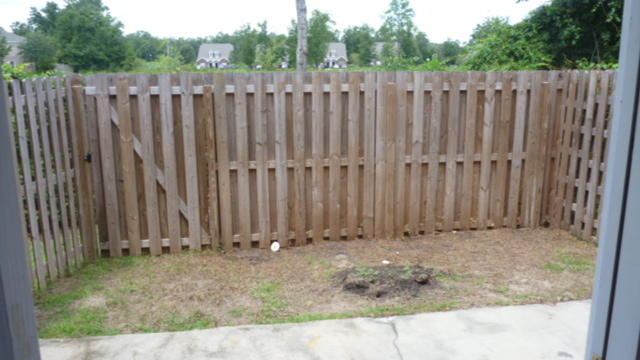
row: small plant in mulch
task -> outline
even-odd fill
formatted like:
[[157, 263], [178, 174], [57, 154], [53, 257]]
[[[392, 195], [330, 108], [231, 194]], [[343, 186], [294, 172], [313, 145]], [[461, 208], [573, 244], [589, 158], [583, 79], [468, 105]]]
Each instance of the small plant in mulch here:
[[438, 274], [434, 269], [417, 266], [387, 266], [363, 267], [354, 267], [343, 270], [335, 274], [332, 278], [342, 285], [343, 291], [367, 297], [378, 298], [386, 297], [415, 296], [419, 294], [423, 290], [435, 287], [438, 284], [436, 278]]

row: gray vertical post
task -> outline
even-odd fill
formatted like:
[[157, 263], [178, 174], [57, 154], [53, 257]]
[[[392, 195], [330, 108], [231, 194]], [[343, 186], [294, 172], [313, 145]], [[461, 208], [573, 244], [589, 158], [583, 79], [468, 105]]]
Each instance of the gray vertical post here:
[[0, 68], [0, 246], [0, 358], [10, 360], [21, 360], [40, 359], [40, 354], [33, 302], [28, 260], [22, 221], [17, 172], [15, 150], [12, 125], [9, 112], [2, 73]]
[[596, 355], [604, 359], [636, 359], [640, 333], [640, 283], [638, 279], [640, 272], [640, 240], [640, 190], [640, 126], [639, 122], [640, 80], [640, 0], [626, 0], [624, 6], [620, 60], [617, 88], [614, 99], [614, 116], [611, 136], [607, 139], [610, 143], [606, 182], [603, 200], [602, 228], [600, 233], [599, 252], [586, 353], [586, 359], [594, 359]]

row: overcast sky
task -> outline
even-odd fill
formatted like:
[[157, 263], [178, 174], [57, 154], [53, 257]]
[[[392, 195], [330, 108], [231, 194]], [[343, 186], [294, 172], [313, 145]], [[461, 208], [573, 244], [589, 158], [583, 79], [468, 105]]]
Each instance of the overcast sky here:
[[[202, 37], [222, 32], [231, 33], [247, 23], [255, 24], [266, 19], [272, 32], [285, 33], [292, 19], [296, 16], [294, 0], [182, 0], [176, 1], [150, 0], [103, 0], [104, 4], [109, 7], [110, 13], [124, 24], [125, 34], [143, 30], [160, 37]], [[414, 21], [419, 29], [425, 32], [431, 42], [442, 42], [449, 38], [466, 42], [476, 25], [483, 22], [485, 18], [495, 16], [508, 17], [511, 23], [516, 23], [523, 19], [527, 13], [547, 1], [543, 0], [531, 0], [518, 3], [514, 0], [411, 0], [411, 7], [417, 12]], [[366, 23], [377, 29], [382, 23], [381, 16], [387, 9], [391, 0], [307, 0], [308, 16], [314, 8], [330, 13], [335, 21], [337, 30]], [[8, 30], [11, 23], [15, 21], [27, 21], [30, 7], [42, 8], [47, 0], [0, 0], [0, 26]], [[55, 0], [62, 8], [65, 1]]]

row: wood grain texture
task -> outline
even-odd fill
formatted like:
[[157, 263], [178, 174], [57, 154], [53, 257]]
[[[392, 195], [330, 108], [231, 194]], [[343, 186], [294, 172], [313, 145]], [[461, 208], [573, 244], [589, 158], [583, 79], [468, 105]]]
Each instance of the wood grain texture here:
[[306, 206], [305, 157], [305, 139], [304, 96], [304, 73], [296, 73], [293, 78], [293, 94], [292, 98], [293, 126], [293, 149], [294, 169], [293, 182], [294, 192], [294, 212], [295, 230], [296, 234], [295, 241], [296, 245], [301, 245], [306, 244], [307, 240]]
[[376, 131], [376, 123], [375, 119], [376, 105], [375, 87], [376, 81], [376, 74], [372, 72], [366, 72], [364, 76], [365, 77], [364, 92], [364, 149], [363, 184], [363, 237], [370, 240], [374, 234], [374, 218], [375, 196], [375, 155], [376, 145], [375, 141]]
[[397, 160], [396, 156], [397, 108], [397, 84], [393, 83], [388, 83], [385, 87], [385, 96], [386, 100], [385, 109], [385, 121], [387, 129], [386, 140], [385, 145], [386, 149], [385, 153], [386, 157], [386, 173], [384, 178], [386, 190], [385, 195], [385, 224], [383, 236], [389, 238], [395, 236], [395, 223], [396, 171], [397, 171], [396, 164]]
[[[33, 247], [35, 263], [35, 276], [38, 281], [38, 288], [45, 289], [46, 285], [47, 270], [45, 266], [45, 260], [43, 257], [43, 237], [40, 232], [41, 227], [38, 220], [36, 204], [35, 198], [37, 194], [35, 190], [37, 181], [33, 182], [32, 171], [30, 167], [28, 173], [23, 166], [25, 189], [25, 194], [28, 211], [28, 222], [30, 230]], [[27, 138], [27, 130], [23, 98], [21, 85], [19, 80], [13, 80], [11, 86], [16, 116], [16, 128], [18, 136], [19, 157], [22, 164], [29, 164], [30, 158], [28, 140], [32, 140]], [[40, 178], [36, 171], [36, 179]]]
[[396, 136], [395, 143], [396, 159], [395, 184], [394, 215], [394, 222], [393, 237], [400, 237], [404, 235], [408, 221], [405, 219], [406, 193], [405, 185], [407, 146], [406, 147], [407, 125], [407, 111], [407, 72], [400, 72], [396, 74], [396, 125]]
[[71, 162], [74, 151], [75, 143], [68, 140], [71, 135], [71, 128], [75, 125], [71, 117], [73, 113], [71, 99], [65, 105], [65, 96], [68, 100], [71, 98], [66, 91], [64, 79], [59, 76], [54, 79], [55, 83], [56, 101], [59, 120], [61, 148], [64, 164], [66, 192], [67, 194], [68, 218], [71, 228], [71, 233], [72, 251], [68, 251], [75, 261], [74, 267], [79, 267], [82, 263], [82, 249], [79, 230], [78, 229], [78, 220], [75, 191], [78, 187], [73, 174]]
[[460, 230], [469, 230], [472, 213], [474, 169], [474, 160], [476, 144], [477, 103], [478, 95], [477, 84], [480, 76], [480, 72], [473, 72], [469, 74], [466, 99], [466, 112], [463, 123], [465, 127], [464, 132], [464, 153], [463, 178], [461, 191], [461, 203], [460, 226]]
[[216, 73], [213, 78], [214, 86], [215, 128], [217, 161], [220, 216], [220, 224], [221, 242], [225, 248], [230, 249], [233, 245], [231, 197], [229, 166], [229, 149], [227, 123], [227, 114], [225, 88], [226, 82], [225, 75], [221, 73]]
[[530, 74], [526, 72], [518, 72], [517, 79], [516, 111], [515, 116], [514, 131], [511, 167], [511, 174], [509, 184], [507, 218], [507, 227], [517, 227], [518, 223], [518, 216], [520, 212], [520, 201], [524, 145], [526, 121], [527, 99], [527, 83], [530, 79]]
[[175, 134], [173, 114], [173, 104], [171, 90], [171, 79], [169, 74], [161, 74], [159, 77], [161, 131], [164, 167], [164, 173], [166, 180], [165, 186], [167, 199], [167, 217], [166, 221], [168, 225], [170, 244], [169, 248], [171, 253], [176, 253], [181, 252], [182, 246], [180, 242], [181, 236], [180, 221], [179, 200], [175, 143]]
[[288, 234], [289, 230], [288, 182], [287, 169], [286, 165], [287, 157], [287, 142], [285, 90], [285, 78], [283, 73], [274, 74], [274, 104], [275, 126], [275, 144], [276, 172], [276, 192], [278, 242], [284, 247], [288, 246], [289, 240]]
[[424, 72], [413, 72], [413, 78], [414, 88], [413, 92], [412, 125], [411, 154], [411, 187], [409, 191], [410, 197], [409, 230], [410, 234], [417, 234], [420, 230], [420, 214], [421, 202], [422, 162], [424, 127], [425, 129], [424, 106]]
[[159, 212], [157, 183], [156, 172], [156, 160], [154, 144], [154, 137], [151, 113], [151, 107], [149, 85], [149, 77], [145, 74], [139, 74], [137, 80], [139, 91], [137, 95], [141, 134], [142, 155], [141, 155], [143, 166], [147, 222], [150, 245], [150, 255], [160, 255], [162, 251]]
[[554, 203], [554, 215], [552, 219], [552, 224], [560, 227], [564, 213], [566, 186], [566, 181], [570, 155], [572, 130], [573, 126], [576, 97], [576, 93], [578, 86], [578, 71], [572, 71], [570, 74], [569, 89], [566, 95], [568, 97], [564, 101], [566, 105], [563, 106], [565, 110], [562, 122], [562, 129], [563, 137], [560, 148], [558, 171], [556, 175], [556, 180], [558, 184], [556, 188], [556, 195]]
[[196, 150], [196, 127], [194, 115], [193, 80], [191, 74], [186, 73], [182, 73], [180, 77], [181, 91], [181, 99], [182, 129], [184, 141], [184, 160], [186, 171], [187, 202], [188, 210], [189, 236], [189, 248], [199, 250], [202, 245], [201, 222], [199, 206], [198, 157]]
[[458, 152], [458, 142], [460, 119], [460, 91], [461, 73], [450, 73], [450, 88], [448, 108], [447, 129], [446, 147], [447, 155], [444, 196], [445, 196], [444, 205], [443, 231], [452, 231], [455, 218], [456, 185], [457, 177], [457, 164], [456, 159]]
[[340, 79], [338, 73], [331, 73], [330, 111], [329, 136], [329, 157], [330, 161], [329, 178], [329, 218], [330, 240], [335, 241], [340, 240], [341, 218], [340, 184], [341, 168], [340, 164], [341, 150], [341, 127], [342, 123], [341, 112], [341, 96]]
[[492, 162], [491, 158], [493, 151], [493, 137], [495, 124], [496, 102], [496, 72], [488, 72], [486, 75], [486, 81], [487, 85], [484, 94], [484, 107], [482, 137], [482, 154], [480, 176], [478, 207], [478, 230], [484, 230], [488, 227], [489, 203], [490, 199], [489, 194], [491, 186], [491, 170]]
[[573, 113], [573, 119], [571, 131], [572, 133], [570, 145], [571, 149], [569, 153], [570, 158], [569, 161], [568, 175], [566, 181], [566, 189], [564, 198], [563, 219], [561, 226], [567, 230], [571, 229], [573, 206], [575, 200], [574, 196], [576, 193], [576, 183], [578, 172], [580, 141], [582, 129], [584, 100], [587, 84], [587, 71], [580, 71], [578, 75], [579, 77], [579, 86], [578, 86], [575, 104], [575, 110]]
[[97, 92], [96, 97], [98, 126], [99, 134], [103, 182], [105, 197], [104, 196], [109, 244], [109, 255], [115, 257], [122, 256], [120, 221], [119, 216], [119, 208], [117, 190], [115, 166], [113, 155], [114, 148], [112, 137], [111, 119], [109, 113], [109, 102], [107, 80], [105, 76], [98, 75], [96, 78], [96, 84]]
[[359, 224], [358, 223], [358, 209], [359, 197], [358, 199], [359, 155], [360, 151], [359, 147], [360, 129], [359, 125], [360, 113], [360, 73], [349, 73], [349, 80], [348, 113], [348, 163], [347, 206], [347, 236], [348, 240], [353, 240], [357, 238]]
[[596, 94], [598, 82], [598, 72], [592, 70], [589, 74], [586, 111], [582, 126], [584, 130], [582, 137], [582, 141], [577, 141], [575, 146], [579, 146], [581, 155], [579, 160], [580, 164], [576, 182], [576, 206], [575, 217], [571, 228], [573, 234], [581, 235], [583, 228], [583, 219], [585, 212], [587, 192], [587, 183], [588, 179], [591, 150], [592, 135], [596, 103]]
[[254, 108], [255, 148], [257, 168], [257, 187], [258, 203], [257, 201], [259, 223], [258, 227], [260, 235], [260, 247], [265, 248], [270, 245], [270, 232], [271, 224], [269, 206], [270, 197], [269, 190], [269, 183], [267, 163], [268, 159], [267, 138], [268, 129], [267, 128], [266, 86], [261, 75], [255, 75], [254, 80], [256, 90], [254, 98]]
[[313, 91], [312, 96], [312, 164], [312, 188], [313, 210], [313, 241], [316, 242], [323, 240], [324, 236], [324, 167], [323, 161], [324, 155], [324, 132], [323, 109], [323, 79], [321, 73], [313, 73], [312, 78]]
[[431, 120], [429, 126], [429, 162], [427, 180], [427, 191], [425, 207], [426, 207], [425, 214], [425, 233], [430, 234], [435, 232], [436, 228], [437, 213], [436, 209], [437, 205], [436, 196], [438, 189], [439, 158], [440, 152], [441, 123], [443, 102], [443, 73], [434, 73], [433, 80], [433, 89], [431, 93]]
[[125, 204], [125, 209], [121, 209], [126, 213], [127, 229], [127, 237], [130, 245], [129, 250], [131, 255], [141, 255], [139, 213], [138, 209], [137, 194], [137, 185], [135, 173], [135, 162], [133, 146], [133, 129], [131, 117], [129, 86], [127, 74], [119, 74], [117, 85], [117, 104], [118, 109], [120, 141], [122, 168], [124, 180]]
[[606, 113], [608, 107], [606, 103], [609, 95], [610, 87], [610, 72], [601, 72], [599, 75], [601, 76], [599, 85], [600, 93], [597, 114], [595, 120], [595, 131], [591, 171], [591, 179], [589, 183], [588, 194], [585, 214], [586, 218], [585, 225], [581, 235], [582, 239], [587, 239], [594, 235], [593, 233], [596, 207], [597, 192], [599, 183], [600, 169], [603, 158], [603, 148], [605, 124], [607, 114]]
[[85, 102], [89, 102], [89, 106], [95, 106], [95, 102], [92, 97], [86, 97], [83, 95], [82, 80], [79, 75], [74, 75], [66, 78], [68, 99], [70, 99], [73, 105], [69, 107], [70, 116], [73, 121], [71, 128], [72, 140], [75, 145], [73, 148], [73, 152], [76, 181], [78, 190], [79, 210], [81, 224], [83, 256], [87, 260], [93, 260], [97, 258], [97, 246], [95, 209], [93, 184], [95, 175], [92, 171], [92, 164], [84, 160], [84, 156], [91, 152], [89, 128], [87, 125], [87, 118], [85, 110]]
[[234, 95], [235, 107], [236, 141], [237, 151], [236, 149], [238, 167], [237, 171], [238, 177], [238, 203], [239, 214], [242, 219], [239, 223], [240, 242], [242, 248], [251, 248], [251, 240], [250, 236], [251, 232], [251, 216], [249, 180], [249, 169], [248, 165], [249, 159], [248, 130], [247, 108], [246, 87], [246, 78], [244, 74], [236, 74], [235, 82], [236, 88], [236, 92]]

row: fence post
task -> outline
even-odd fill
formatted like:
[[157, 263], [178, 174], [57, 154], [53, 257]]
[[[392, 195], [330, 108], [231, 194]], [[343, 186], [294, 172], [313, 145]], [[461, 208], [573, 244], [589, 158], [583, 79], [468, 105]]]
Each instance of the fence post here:
[[76, 147], [80, 159], [85, 161], [75, 161], [76, 174], [78, 186], [78, 191], [83, 252], [86, 260], [95, 260], [97, 257], [97, 241], [95, 227], [94, 207], [93, 196], [93, 180], [92, 167], [90, 163], [91, 159], [91, 154], [89, 148], [84, 104], [85, 105], [83, 90], [83, 80], [81, 76], [76, 74], [71, 77], [72, 95], [70, 102], [69, 109], [72, 109], [75, 117], [75, 126], [71, 127], [75, 139], [73, 146]]

